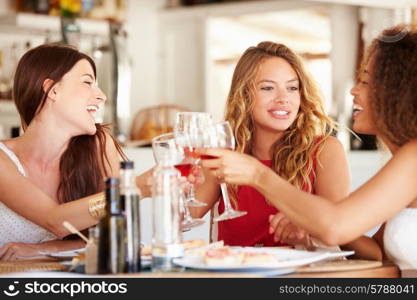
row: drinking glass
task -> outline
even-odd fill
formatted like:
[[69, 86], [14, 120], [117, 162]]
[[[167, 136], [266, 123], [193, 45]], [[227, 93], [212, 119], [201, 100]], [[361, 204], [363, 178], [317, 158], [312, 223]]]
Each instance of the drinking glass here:
[[[233, 150], [235, 149], [235, 141], [232, 129], [231, 128], [230, 123], [226, 121], [214, 125], [214, 130], [216, 134], [216, 142], [215, 147], [218, 148]], [[227, 220], [243, 216], [248, 213], [245, 211], [240, 211], [236, 210], [232, 207], [230, 199], [228, 193], [227, 186], [225, 182], [221, 182], [220, 185], [225, 209], [223, 213], [212, 220], [216, 222]], [[211, 159], [216, 157], [204, 156], [203, 155], [202, 159]]]
[[[210, 114], [201, 112], [178, 112], [176, 116], [176, 122], [174, 128], [175, 141], [180, 148], [182, 148], [187, 159], [187, 161], [191, 161], [195, 168], [199, 168], [200, 155], [194, 151], [199, 147], [203, 147], [213, 138], [210, 134], [209, 130], [213, 125], [212, 119]], [[189, 190], [188, 197], [186, 201], [186, 205], [195, 207], [202, 206], [206, 206], [207, 204], [197, 200], [195, 197], [195, 191], [194, 184], [191, 183]], [[201, 171], [199, 176], [203, 176]]]
[[[155, 160], [158, 162], [163, 159], [168, 160], [168, 163], [173, 166], [180, 171], [182, 177], [188, 177], [192, 164], [189, 162], [187, 162], [187, 158], [184, 154], [183, 148], [179, 147], [175, 142], [174, 135], [173, 133], [168, 133], [156, 137], [152, 139], [152, 147]], [[181, 229], [185, 231], [202, 224], [205, 222], [203, 219], [197, 218], [192, 218], [190, 214], [189, 209], [185, 200], [184, 192], [182, 188], [180, 190], [180, 200], [182, 203], [181, 207], [184, 217], [181, 223]]]

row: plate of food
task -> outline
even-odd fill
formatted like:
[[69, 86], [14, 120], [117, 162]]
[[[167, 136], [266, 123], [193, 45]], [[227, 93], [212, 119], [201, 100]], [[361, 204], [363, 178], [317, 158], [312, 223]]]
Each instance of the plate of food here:
[[[210, 248], [223, 246], [223, 241], [210, 244], [203, 240], [199, 239], [195, 239], [193, 240], [184, 241], [181, 243], [184, 247], [184, 253], [189, 256], [198, 256], [203, 254], [205, 250]], [[152, 260], [152, 247], [150, 246], [142, 245], [141, 250], [141, 262], [143, 267], [150, 267]]]
[[[181, 243], [184, 247], [185, 254], [186, 253], [194, 253], [194, 251], [201, 251], [198, 249], [205, 249], [205, 247], [210, 247], [211, 243], [209, 246], [204, 240], [195, 239], [197, 240], [193, 240], [185, 241]], [[150, 246], [145, 246], [145, 245], [141, 247], [141, 259], [144, 261], [153, 259], [152, 258], [152, 247]], [[223, 245], [223, 244], [224, 243], [220, 244]]]
[[[274, 248], [242, 247], [226, 247], [208, 249], [200, 256], [185, 256], [181, 258], [174, 259], [174, 263], [183, 267], [202, 270], [213, 271], [227, 271], [231, 272], [240, 271], [256, 271], [282, 269], [288, 269], [328, 259], [333, 258], [334, 254], [326, 252], [313, 252], [301, 250]], [[339, 252], [337, 256], [345, 256], [353, 254], [353, 251]]]

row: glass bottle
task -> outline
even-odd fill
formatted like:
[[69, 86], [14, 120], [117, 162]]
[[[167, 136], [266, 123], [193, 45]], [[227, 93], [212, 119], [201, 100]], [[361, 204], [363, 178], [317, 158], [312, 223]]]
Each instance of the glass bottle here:
[[141, 268], [140, 253], [140, 192], [137, 187], [135, 182], [134, 167], [134, 161], [124, 161], [120, 163], [120, 176], [121, 202], [126, 218], [126, 237], [127, 271], [129, 273], [139, 272]]
[[152, 181], [152, 197], [153, 227], [152, 250], [152, 271], [180, 271], [184, 269], [174, 264], [173, 259], [183, 257], [184, 249], [181, 243], [182, 237], [180, 227], [180, 172], [172, 166], [169, 161], [169, 157], [165, 155], [162, 160], [159, 161], [157, 166], [154, 171]]
[[119, 187], [120, 182], [118, 178], [111, 177], [106, 179], [106, 187], [105, 191], [106, 201], [106, 215], [100, 220], [99, 227], [98, 258], [98, 273], [103, 274], [110, 273], [115, 274], [124, 272], [126, 268], [125, 242], [126, 238], [125, 229], [126, 231], [126, 224], [121, 202], [120, 200]]

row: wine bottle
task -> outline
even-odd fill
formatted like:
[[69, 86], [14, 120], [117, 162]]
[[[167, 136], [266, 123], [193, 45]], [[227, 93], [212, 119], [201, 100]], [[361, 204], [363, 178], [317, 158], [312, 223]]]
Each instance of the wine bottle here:
[[106, 179], [106, 187], [105, 191], [106, 201], [106, 215], [100, 220], [99, 227], [98, 258], [98, 273], [102, 274], [113, 273], [111, 274], [123, 273], [126, 268], [125, 242], [126, 238], [126, 223], [122, 208], [119, 191], [119, 184], [120, 182], [118, 178], [111, 177]]

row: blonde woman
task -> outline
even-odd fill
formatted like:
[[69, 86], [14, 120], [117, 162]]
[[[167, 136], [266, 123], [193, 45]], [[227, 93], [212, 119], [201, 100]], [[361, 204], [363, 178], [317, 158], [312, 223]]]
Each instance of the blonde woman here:
[[[241, 57], [235, 69], [227, 102], [225, 119], [231, 123], [236, 140], [236, 151], [248, 154], [301, 190], [328, 198], [335, 201], [349, 195], [350, 178], [346, 156], [341, 143], [331, 135], [333, 128], [333, 122], [325, 113], [322, 99], [315, 84], [305, 69], [301, 60], [294, 52], [284, 45], [271, 42], [263, 42], [254, 47], [248, 48]], [[245, 216], [218, 223], [218, 239], [223, 240], [227, 245], [250, 246], [275, 246], [284, 244], [274, 237], [274, 230], [270, 225], [269, 220], [278, 213], [277, 208], [269, 203], [255, 188], [247, 184], [228, 187], [235, 208], [249, 212]], [[193, 209], [195, 216], [203, 216], [220, 199], [219, 181], [223, 180], [221, 167], [212, 175], [208, 172], [206, 182], [198, 190], [198, 198], [207, 203], [207, 207]], [[287, 242], [305, 244], [308, 240], [301, 230], [294, 229], [298, 234], [286, 237]], [[242, 172], [251, 174], [258, 171], [250, 165], [235, 165]], [[219, 201], [218, 213], [222, 213], [224, 209], [223, 201]]]
[[[201, 154], [218, 156], [218, 160], [204, 161], [203, 165], [223, 177], [228, 184], [248, 184], [260, 191], [274, 206], [287, 216], [278, 215], [271, 220], [271, 226], [276, 228], [276, 235], [281, 238], [286, 226], [282, 221], [287, 217], [293, 222], [330, 245], [335, 245], [351, 241], [378, 224], [383, 224], [374, 237], [386, 257], [398, 264], [401, 270], [417, 269], [417, 184], [417, 105], [415, 93], [417, 86], [417, 28], [413, 27], [401, 26], [387, 29], [371, 44], [356, 86], [352, 89], [354, 114], [354, 130], [366, 134], [374, 134], [385, 143], [392, 154], [392, 158], [376, 175], [354, 192], [336, 204], [323, 197], [314, 196], [295, 189], [284, 180], [249, 156], [219, 149], [200, 150]], [[256, 170], [256, 173], [242, 172], [240, 166]]]

